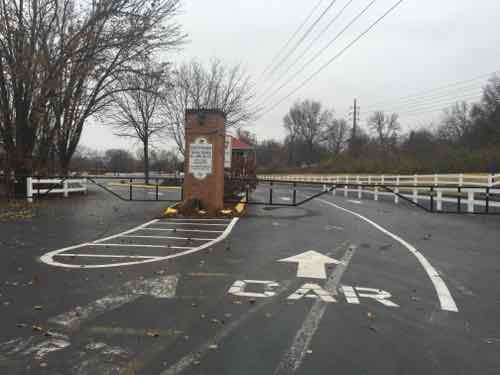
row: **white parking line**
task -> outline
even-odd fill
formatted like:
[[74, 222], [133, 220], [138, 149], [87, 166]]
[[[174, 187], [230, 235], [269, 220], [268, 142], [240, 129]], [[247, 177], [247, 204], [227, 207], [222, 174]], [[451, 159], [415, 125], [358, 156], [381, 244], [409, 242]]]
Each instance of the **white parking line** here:
[[192, 247], [171, 246], [169, 245], [160, 245], [138, 244], [130, 244], [108, 243], [98, 243], [100, 244], [92, 243], [87, 244], [90, 246], [95, 246], [112, 247], [116, 246], [117, 247], [130, 247], [151, 248], [156, 248], [177, 249], [191, 249]]
[[230, 219], [224, 219], [210, 218], [204, 219], [184, 218], [170, 218], [168, 219], [162, 220], [162, 222], [172, 221], [174, 222], [179, 221], [177, 222], [187, 221], [194, 222], [192, 221], [197, 221], [201, 222], [210, 221], [214, 222], [215, 221], [222, 221], [228, 223], [232, 220]]
[[182, 237], [162, 236], [155, 236], [137, 235], [125, 235], [121, 237], [130, 238], [142, 238], [161, 239], [166, 239], [185, 240], [204, 241], [209, 241], [214, 239], [200, 238], [194, 238]]
[[413, 246], [395, 234], [369, 219], [360, 214], [337, 205], [331, 202], [321, 199], [317, 199], [317, 201], [351, 214], [370, 224], [383, 233], [397, 241], [412, 253], [417, 259], [429, 277], [436, 291], [440, 304], [442, 310], [449, 311], [458, 312], [457, 306], [448, 288], [443, 280], [435, 269], [427, 259]]
[[160, 220], [157, 219], [150, 221], [141, 225], [121, 233], [114, 235], [101, 239], [92, 242], [95, 243], [99, 243], [126, 235], [130, 233], [132, 233], [146, 227], [159, 221]]
[[144, 228], [140, 230], [146, 230], [155, 231], [155, 230], [159, 231], [163, 231], [182, 232], [191, 232], [210, 233], [223, 233], [223, 231], [202, 230], [194, 229], [187, 229], [167, 228], [153, 228], [149, 227], [151, 228]]
[[148, 256], [126, 255], [118, 255], [96, 254], [81, 254], [63, 253], [56, 256], [61, 257], [84, 257], [105, 258], [122, 258], [143, 259], [158, 259], [162, 257], [157, 256]]
[[155, 224], [168, 225], [187, 225], [206, 226], [225, 226], [228, 224], [226, 223], [209, 223], [189, 222], [171, 222], [159, 221]]

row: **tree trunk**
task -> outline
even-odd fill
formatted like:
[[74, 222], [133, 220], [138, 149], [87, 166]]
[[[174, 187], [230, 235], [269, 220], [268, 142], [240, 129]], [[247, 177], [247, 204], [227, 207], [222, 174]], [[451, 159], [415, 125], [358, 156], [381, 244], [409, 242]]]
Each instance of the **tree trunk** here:
[[60, 156], [60, 161], [61, 175], [63, 176], [67, 176], [69, 173], [69, 167], [71, 158], [61, 157]]
[[148, 140], [147, 137], [144, 141], [144, 167], [145, 181], [146, 185], [149, 184], [149, 163], [148, 144]]

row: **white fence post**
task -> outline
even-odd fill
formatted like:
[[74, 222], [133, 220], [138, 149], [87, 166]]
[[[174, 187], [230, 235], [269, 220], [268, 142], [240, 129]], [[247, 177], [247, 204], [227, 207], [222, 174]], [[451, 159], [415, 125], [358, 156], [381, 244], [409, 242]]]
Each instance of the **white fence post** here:
[[362, 199], [362, 188], [360, 184], [360, 176], [357, 176], [356, 178], [356, 182], [358, 185], [358, 199]]
[[459, 176], [459, 186], [462, 187], [463, 185], [463, 181], [464, 177], [463, 173], [460, 173]]
[[438, 175], [436, 174], [434, 174], [434, 186], [437, 186], [438, 184]]
[[374, 189], [374, 200], [377, 201], [378, 201], [378, 195], [379, 189], [377, 185]]
[[68, 182], [69, 181], [65, 180], [63, 182], [63, 193], [65, 198], [67, 198], [69, 194], [68, 189]]
[[488, 183], [487, 181], [488, 187], [492, 187], [493, 185], [494, 178], [492, 174], [489, 174], [488, 177]]
[[396, 178], [396, 183], [395, 192], [396, 194], [394, 194], [394, 203], [397, 204], [399, 203], [399, 196], [397, 194], [399, 194], [400, 177], [399, 174]]
[[468, 211], [469, 213], [473, 213], [474, 211], [474, 191], [468, 191], [467, 194], [467, 201]]
[[418, 203], [418, 189], [416, 188], [418, 181], [418, 177], [416, 173], [414, 176], [414, 184], [415, 188], [413, 190], [413, 201], [414, 203]]
[[[344, 196], [347, 197], [348, 197], [348, 187], [346, 184], [344, 187]], [[344, 179], [346, 181], [343, 181], [347, 184], [349, 183], [347, 174]]]
[[441, 189], [438, 189], [437, 192], [437, 205], [436, 207], [437, 211], [442, 211], [442, 205], [443, 199], [442, 201], [443, 195]]
[[27, 177], [26, 181], [27, 187], [27, 201], [30, 203], [34, 202], [33, 201], [33, 178], [31, 177]]

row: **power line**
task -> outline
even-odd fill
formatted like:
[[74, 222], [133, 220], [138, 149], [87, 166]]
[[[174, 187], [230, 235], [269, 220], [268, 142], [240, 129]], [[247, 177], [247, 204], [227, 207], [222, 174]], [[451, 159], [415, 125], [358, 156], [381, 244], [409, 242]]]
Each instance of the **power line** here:
[[331, 40], [310, 59], [297, 71], [293, 74], [279, 87], [269, 94], [264, 96], [263, 101], [265, 101], [269, 99], [275, 95], [285, 87], [289, 84], [313, 62], [321, 55], [335, 42], [360, 18], [364, 15], [377, 0], [373, 0], [360, 12]]
[[418, 98], [410, 102], [397, 104], [389, 107], [377, 107], [365, 108], [365, 112], [372, 112], [378, 110], [389, 111], [396, 112], [401, 109], [405, 109], [413, 107], [431, 104], [437, 101], [444, 100], [453, 100], [455, 96], [461, 97], [465, 95], [469, 96], [473, 93], [482, 93], [482, 86], [477, 86], [462, 89], [459, 93], [454, 93], [452, 92], [444, 94], [440, 94], [429, 97]]
[[293, 95], [304, 86], [325, 69], [332, 63], [342, 56], [342, 55], [373, 29], [377, 25], [384, 19], [401, 4], [405, 0], [398, 0], [395, 4], [373, 23], [364, 31], [360, 34], [352, 41], [339, 52], [324, 64], [317, 70], [312, 74], [305, 80], [296, 88], [283, 98], [277, 102], [262, 114], [265, 114], [275, 109], [279, 105]]
[[269, 91], [283, 78], [284, 78], [289, 71], [300, 61], [313, 46], [330, 28], [343, 14], [345, 11], [355, 0], [349, 0], [344, 6], [330, 21], [319, 33], [307, 46], [287, 68], [280, 75], [277, 79], [273, 81], [269, 87], [263, 92]]
[[482, 74], [470, 79], [459, 81], [442, 86], [426, 90], [412, 94], [406, 95], [402, 97], [391, 100], [385, 100], [373, 103], [374, 104], [367, 105], [367, 108], [371, 108], [375, 106], [379, 106], [380, 104], [384, 104], [388, 102], [394, 102], [412, 98], [417, 96], [421, 96], [430, 93], [443, 90], [448, 88], [462, 85], [467, 83], [474, 82], [481, 79], [482, 81], [486, 77], [491, 76], [500, 72], [499, 70], [483, 74]]
[[261, 77], [266, 74], [268, 70], [274, 66], [274, 63], [277, 58], [287, 49], [289, 45], [292, 41], [299, 33], [302, 29], [307, 23], [315, 12], [319, 7], [323, 1], [324, 0], [319, 0], [305, 19], [299, 26], [285, 44], [272, 59], [270, 64], [263, 71], [260, 76]]
[[481, 97], [477, 95], [474, 96], [470, 95], [464, 97], [453, 100], [449, 100], [444, 102], [437, 103], [419, 108], [409, 109], [405, 111], [398, 113], [399, 115], [404, 116], [411, 114], [423, 114], [443, 110], [447, 109], [458, 102], [463, 102], [463, 101], [467, 102], [476, 101]]
[[269, 75], [272, 76], [280, 67], [297, 49], [302, 43], [309, 35], [313, 31], [316, 26], [323, 18], [326, 14], [333, 6], [338, 0], [332, 0], [329, 4], [323, 11], [309, 27], [302, 36], [295, 44], [292, 48], [276, 65], [271, 71]]
[[394, 102], [390, 107], [384, 107], [380, 105], [376, 107], [375, 106], [367, 107], [367, 110], [372, 110], [392, 108], [397, 108], [414, 104], [421, 102], [430, 101], [441, 98], [455, 95], [455, 93], [459, 93], [466, 92], [473, 90], [480, 90], [484, 87], [481, 85], [479, 86], [477, 84], [456, 88], [446, 92], [440, 92], [410, 99], [407, 99], [398, 103]]

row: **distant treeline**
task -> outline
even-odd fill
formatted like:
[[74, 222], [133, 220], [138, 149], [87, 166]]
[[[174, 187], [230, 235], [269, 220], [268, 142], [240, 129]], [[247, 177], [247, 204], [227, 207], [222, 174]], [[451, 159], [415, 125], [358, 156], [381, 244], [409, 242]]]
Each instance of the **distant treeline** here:
[[247, 141], [254, 142], [257, 152], [257, 164], [261, 173], [297, 172], [338, 173], [410, 173], [497, 172], [500, 165], [500, 78], [496, 76], [490, 79], [484, 88], [482, 98], [476, 103], [459, 102], [443, 111], [442, 121], [402, 134], [398, 113], [387, 114], [382, 111], [375, 112], [368, 120], [366, 127], [358, 127], [354, 133], [351, 125], [344, 119], [335, 118], [332, 111], [322, 109], [321, 103], [307, 100], [295, 103], [283, 120], [287, 135], [283, 142], [272, 140], [257, 142], [247, 133]]

